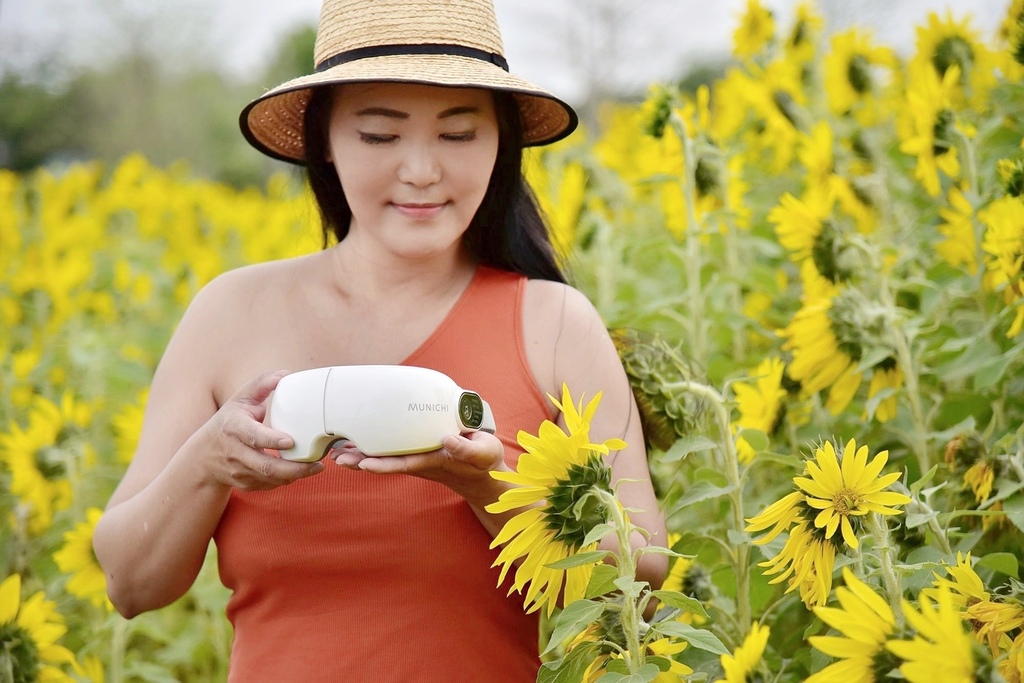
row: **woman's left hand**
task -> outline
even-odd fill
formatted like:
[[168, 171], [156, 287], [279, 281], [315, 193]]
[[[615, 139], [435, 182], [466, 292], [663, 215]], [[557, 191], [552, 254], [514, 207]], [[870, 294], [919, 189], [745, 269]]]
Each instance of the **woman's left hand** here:
[[406, 474], [420, 477], [443, 484], [462, 496], [475, 506], [482, 506], [494, 501], [505, 487], [490, 476], [490, 472], [496, 470], [510, 470], [503, 461], [504, 449], [498, 437], [486, 432], [478, 431], [466, 434], [446, 437], [441, 448], [434, 451], [405, 455], [371, 457], [359, 452], [351, 442], [344, 442], [333, 448], [328, 455], [337, 465], [376, 474]]

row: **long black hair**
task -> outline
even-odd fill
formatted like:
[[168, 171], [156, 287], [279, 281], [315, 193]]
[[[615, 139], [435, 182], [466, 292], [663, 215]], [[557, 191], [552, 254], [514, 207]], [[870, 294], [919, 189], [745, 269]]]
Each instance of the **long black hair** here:
[[[478, 263], [539, 279], [566, 282], [550, 240], [548, 229], [534, 195], [522, 176], [523, 141], [523, 124], [520, 111], [513, 94], [492, 90], [498, 122], [498, 148], [494, 168], [484, 197], [463, 238], [464, 247]], [[321, 215], [324, 249], [329, 245], [332, 234], [339, 242], [348, 234], [352, 213], [333, 163], [327, 161], [328, 128], [332, 103], [331, 88], [315, 88], [304, 114], [304, 141], [308, 182], [314, 194]]]

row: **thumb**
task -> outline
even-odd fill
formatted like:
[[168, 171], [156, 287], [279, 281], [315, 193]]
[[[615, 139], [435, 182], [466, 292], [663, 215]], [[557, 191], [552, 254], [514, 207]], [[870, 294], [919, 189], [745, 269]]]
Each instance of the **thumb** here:
[[242, 404], [254, 406], [260, 406], [277, 387], [281, 379], [291, 373], [285, 369], [271, 373], [263, 373], [248, 382], [237, 391], [233, 399]]

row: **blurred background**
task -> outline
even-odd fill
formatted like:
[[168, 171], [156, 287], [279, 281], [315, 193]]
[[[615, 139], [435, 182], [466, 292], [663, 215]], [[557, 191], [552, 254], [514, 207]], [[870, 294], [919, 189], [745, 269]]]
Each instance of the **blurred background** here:
[[[157, 166], [184, 160], [195, 174], [241, 186], [259, 182], [286, 166], [253, 152], [238, 133], [237, 115], [251, 98], [287, 79], [310, 71], [319, 0], [90, 0], [0, 0], [0, 167], [21, 171], [43, 165], [57, 166], [87, 158], [113, 162], [130, 152], [141, 152]], [[607, 100], [638, 100], [653, 81], [675, 81], [690, 89], [721, 76], [728, 62], [732, 33], [746, 4], [741, 0], [495, 0], [511, 70], [555, 92], [577, 106], [590, 130], [598, 126], [600, 105]], [[821, 0], [817, 5], [831, 33], [855, 24], [872, 28], [878, 41], [906, 54], [914, 48], [914, 28], [930, 10], [951, 10], [958, 18], [970, 12], [973, 26], [989, 39], [1005, 11], [1005, 0]], [[791, 0], [765, 2], [781, 23], [791, 19], [798, 3]]]

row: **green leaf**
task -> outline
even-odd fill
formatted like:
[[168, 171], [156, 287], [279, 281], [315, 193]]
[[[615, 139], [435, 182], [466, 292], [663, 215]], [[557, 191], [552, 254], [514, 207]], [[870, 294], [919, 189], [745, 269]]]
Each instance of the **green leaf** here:
[[981, 366], [974, 376], [974, 381], [973, 386], [976, 391], [980, 391], [992, 387], [1000, 381], [1011, 363], [1015, 359], [1019, 352], [1019, 347], [1014, 347], [1004, 354], [990, 360]]
[[1019, 568], [1018, 561], [1015, 555], [1005, 552], [999, 552], [997, 553], [990, 553], [984, 556], [978, 561], [977, 566], [988, 568], [1014, 578], [1019, 578], [1018, 571]]
[[640, 552], [644, 554], [650, 553], [655, 554], [665, 555], [670, 557], [686, 559], [693, 559], [696, 555], [689, 555], [681, 553], [665, 547], [651, 545], [653, 546], [646, 546], [640, 549]]
[[1006, 501], [1002, 507], [1009, 520], [1022, 532], [1024, 532], [1024, 497], [1019, 497]]
[[697, 648], [719, 655], [729, 654], [723, 643], [712, 633], [705, 629], [699, 629], [678, 621], [668, 621], [651, 626], [663, 635], [680, 638]]
[[598, 679], [596, 683], [648, 683], [653, 680], [661, 672], [656, 664], [646, 664], [633, 674], [625, 674], [614, 671], [610, 671]]
[[935, 464], [917, 480], [910, 485], [910, 490], [915, 497], [920, 490], [934, 478], [938, 468], [938, 464]]
[[665, 604], [689, 612], [709, 618], [702, 604], [697, 600], [676, 591], [662, 590], [652, 591], [653, 596]]
[[585, 598], [593, 598], [608, 594], [616, 589], [614, 582], [618, 575], [618, 571], [616, 567], [606, 564], [600, 564], [595, 567], [585, 592]]
[[765, 451], [762, 451], [756, 454], [754, 461], [758, 463], [766, 462], [775, 463], [796, 470], [802, 470], [806, 461], [792, 455], [778, 453]]
[[703, 501], [713, 499], [730, 493], [735, 489], [735, 485], [729, 484], [720, 487], [705, 481], [698, 481], [689, 487], [685, 494], [679, 500], [675, 507], [674, 512]]
[[541, 654], [546, 654], [554, 649], [569, 637], [574, 636], [596, 621], [604, 612], [606, 608], [605, 603], [589, 600], [577, 600], [566, 607], [558, 616], [547, 646]]
[[682, 459], [693, 453], [708, 450], [714, 448], [718, 445], [715, 441], [699, 435], [693, 435], [677, 440], [665, 453], [660, 460], [667, 462], [674, 462]]
[[610, 533], [615, 532], [615, 528], [612, 524], [603, 523], [596, 526], [587, 533], [582, 544], [582, 547], [586, 547], [600, 540]]
[[599, 647], [597, 643], [585, 643], [576, 646], [562, 659], [546, 663], [538, 670], [537, 683], [580, 683], [586, 670], [593, 660]]
[[617, 578], [614, 582], [615, 586], [620, 590], [626, 598], [631, 599], [638, 597], [643, 590], [648, 585], [646, 582], [636, 581], [630, 576], [624, 576]]
[[609, 555], [610, 551], [604, 551], [597, 550], [579, 553], [546, 565], [547, 568], [563, 570], [595, 563], [599, 562]]
[[756, 452], [765, 451], [769, 445], [769, 437], [762, 431], [753, 429], [746, 428], [739, 430], [738, 437], [742, 437]]

